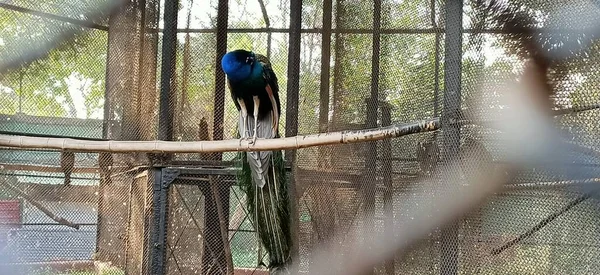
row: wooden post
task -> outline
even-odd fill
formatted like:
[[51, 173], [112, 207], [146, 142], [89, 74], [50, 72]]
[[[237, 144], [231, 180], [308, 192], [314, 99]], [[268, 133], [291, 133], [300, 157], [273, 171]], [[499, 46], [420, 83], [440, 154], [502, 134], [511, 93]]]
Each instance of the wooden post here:
[[[373, 128], [377, 127], [378, 110], [379, 100], [379, 85], [380, 63], [380, 50], [381, 28], [381, 0], [374, 0], [373, 26], [371, 72], [371, 91], [370, 98], [367, 99], [367, 105], [366, 128]], [[366, 230], [373, 230], [374, 224], [375, 207], [377, 176], [377, 142], [371, 142], [367, 144], [367, 154], [365, 168], [363, 188], [365, 199], [365, 211], [369, 217], [364, 225]], [[372, 238], [370, 237], [365, 240], [367, 244], [372, 243]], [[370, 270], [369, 273], [372, 274], [374, 270]]]
[[[126, 0], [125, 4], [109, 16], [108, 47], [106, 64], [103, 139], [139, 140], [139, 117], [135, 107], [138, 102], [136, 94], [138, 82], [136, 77], [141, 69], [137, 66], [139, 62], [137, 48], [140, 42], [139, 38], [136, 34], [139, 22], [138, 13], [140, 6], [133, 1]], [[99, 154], [100, 180], [98, 191], [98, 208], [96, 244], [96, 261], [111, 262], [114, 266], [125, 266], [125, 249], [126, 243], [123, 235], [127, 228], [128, 205], [122, 205], [127, 199], [130, 182], [117, 178], [111, 178], [111, 167], [113, 163], [112, 154], [103, 153]], [[121, 119], [119, 126], [114, 128], [113, 123], [119, 115]], [[113, 161], [117, 163], [128, 161], [122, 156]], [[121, 109], [119, 114], [114, 113]]]

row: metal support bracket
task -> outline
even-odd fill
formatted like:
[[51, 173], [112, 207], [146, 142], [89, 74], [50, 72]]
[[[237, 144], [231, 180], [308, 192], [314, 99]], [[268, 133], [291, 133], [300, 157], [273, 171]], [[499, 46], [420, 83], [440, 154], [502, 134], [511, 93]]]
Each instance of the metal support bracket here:
[[171, 183], [173, 183], [180, 174], [180, 169], [166, 168], [154, 168], [153, 201], [153, 205], [154, 227], [152, 241], [152, 258], [151, 266], [152, 274], [156, 274], [160, 275], [165, 274], [166, 242], [167, 234], [168, 212], [168, 193]]
[[180, 175], [180, 169], [167, 168], [163, 168], [162, 170], [161, 183], [161, 187], [164, 188], [169, 188], [170, 184]]

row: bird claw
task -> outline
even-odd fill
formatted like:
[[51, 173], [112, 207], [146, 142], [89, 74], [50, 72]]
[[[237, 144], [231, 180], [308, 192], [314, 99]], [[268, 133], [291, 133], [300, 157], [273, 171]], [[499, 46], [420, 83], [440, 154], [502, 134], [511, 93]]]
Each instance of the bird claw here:
[[257, 138], [257, 136], [255, 135], [251, 136], [253, 137], [248, 137], [242, 138], [242, 140], [246, 140], [250, 145], [254, 144]]
[[255, 143], [256, 140], [256, 136], [252, 137], [246, 136], [248, 137], [243, 137], [239, 139], [240, 143], [240, 144], [244, 141], [245, 141], [249, 144], [251, 145]]

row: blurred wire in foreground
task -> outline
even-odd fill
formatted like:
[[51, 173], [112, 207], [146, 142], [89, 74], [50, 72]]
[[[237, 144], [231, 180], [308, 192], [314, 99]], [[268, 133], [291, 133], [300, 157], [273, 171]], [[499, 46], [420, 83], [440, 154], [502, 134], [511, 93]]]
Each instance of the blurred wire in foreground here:
[[[548, 157], [558, 158], [571, 150], [569, 145], [561, 140], [557, 130], [552, 123], [550, 113], [534, 100], [540, 100], [535, 91], [543, 85], [536, 77], [528, 77], [520, 80], [498, 85], [496, 90], [500, 98], [502, 108], [494, 108], [498, 119], [493, 122], [494, 129], [500, 129], [499, 138], [506, 153], [503, 157], [504, 166], [495, 168], [487, 167], [485, 171], [477, 171], [473, 174], [461, 172], [459, 160], [455, 160], [440, 168], [432, 180], [416, 183], [417, 189], [412, 195], [417, 198], [431, 197], [419, 204], [407, 203], [415, 199], [401, 199], [400, 208], [406, 210], [406, 215], [396, 216], [394, 222], [395, 226], [391, 232], [369, 232], [374, 241], [365, 245], [362, 240], [367, 238], [364, 231], [352, 230], [345, 238], [349, 241], [345, 244], [333, 243], [322, 244], [316, 248], [311, 263], [315, 267], [310, 274], [362, 274], [385, 260], [395, 257], [401, 257], [437, 228], [441, 228], [462, 217], [485, 201], [490, 195], [497, 191], [520, 169], [534, 166], [558, 171], [566, 177], [572, 177], [581, 172], [581, 167], [566, 165], [548, 167], [544, 165]], [[477, 107], [489, 109], [490, 100], [495, 100], [499, 98], [478, 98]], [[536, 65], [531, 64], [525, 68], [524, 76], [535, 75]], [[468, 157], [460, 161], [474, 161]], [[475, 155], [465, 151], [466, 156]], [[292, 274], [299, 273], [295, 269]]]

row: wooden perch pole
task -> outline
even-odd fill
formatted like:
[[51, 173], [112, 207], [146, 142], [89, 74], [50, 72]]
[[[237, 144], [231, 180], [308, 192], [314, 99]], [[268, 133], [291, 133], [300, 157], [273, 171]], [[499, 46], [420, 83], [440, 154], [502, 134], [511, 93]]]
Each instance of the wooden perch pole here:
[[[396, 124], [385, 127], [352, 131], [344, 131], [318, 134], [304, 135], [275, 139], [258, 139], [254, 145], [250, 144], [246, 141], [241, 141], [237, 139], [210, 141], [192, 141], [188, 142], [168, 141], [116, 141], [112, 140], [106, 141], [65, 138], [50, 138], [0, 134], [0, 146], [24, 149], [51, 149], [68, 150], [82, 152], [101, 152], [124, 153], [136, 152], [167, 153], [197, 153], [243, 151], [265, 151], [291, 149], [297, 149], [317, 146], [365, 142], [394, 138], [417, 133], [435, 131], [441, 127], [439, 117], [425, 120], [403, 124]], [[600, 109], [600, 103], [590, 105], [553, 111], [553, 115], [556, 116]], [[471, 120], [459, 120], [458, 124], [478, 124]], [[499, 121], [492, 120], [486, 122], [487, 126]]]
[[25, 193], [16, 187], [12, 185], [3, 178], [0, 182], [0, 186], [3, 186], [9, 189], [24, 199], [32, 205], [37, 208], [50, 218], [58, 223], [78, 230], [80, 226], [71, 222], [53, 213], [42, 205], [29, 196]]
[[227, 140], [185, 142], [169, 141], [99, 141], [62, 138], [44, 138], [20, 136], [0, 135], [0, 146], [20, 148], [41, 148], [67, 150], [82, 152], [102, 152], [123, 153], [140, 152], [163, 153], [190, 153], [244, 151], [265, 151], [304, 148], [318, 146], [372, 141], [398, 137], [416, 133], [434, 131], [440, 129], [440, 123], [438, 118], [403, 124], [397, 124], [385, 127], [354, 131], [345, 131], [317, 134], [271, 139], [257, 139], [253, 145], [244, 140], [235, 139]]

